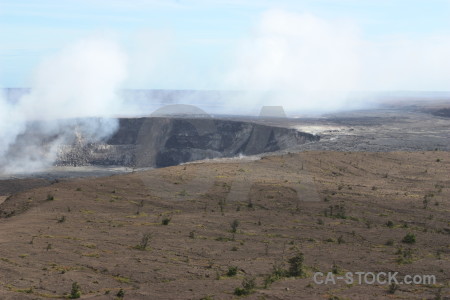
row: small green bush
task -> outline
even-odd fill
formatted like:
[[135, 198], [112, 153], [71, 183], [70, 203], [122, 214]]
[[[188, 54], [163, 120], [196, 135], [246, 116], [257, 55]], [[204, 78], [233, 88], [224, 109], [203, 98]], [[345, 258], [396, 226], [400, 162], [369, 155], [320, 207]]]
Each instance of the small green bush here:
[[303, 269], [304, 256], [303, 253], [299, 252], [296, 255], [288, 260], [289, 266], [288, 275], [292, 277], [297, 277], [306, 275]]
[[145, 233], [143, 236], [139, 245], [134, 246], [135, 249], [142, 250], [146, 250], [148, 244], [152, 237], [151, 233]]
[[124, 289], [120, 289], [116, 295], [118, 298], [122, 299], [124, 297], [125, 293], [123, 290]]
[[235, 289], [234, 294], [238, 296], [248, 295], [251, 294], [256, 286], [255, 279], [254, 277], [245, 277], [242, 282], [242, 288], [239, 287]]
[[407, 233], [403, 239], [402, 240], [403, 243], [412, 244], [414, 244], [416, 242], [416, 238], [415, 234], [411, 233]]
[[335, 263], [333, 263], [332, 269], [332, 273], [335, 274], [339, 274], [340, 270], [338, 265]]
[[388, 291], [389, 294], [393, 294], [397, 291], [398, 287], [399, 286], [395, 283], [391, 283], [389, 286]]
[[72, 285], [71, 292], [69, 298], [72, 299], [77, 299], [81, 297], [81, 288], [78, 284], [77, 282], [73, 282]]
[[285, 277], [287, 277], [288, 273], [281, 265], [275, 265], [273, 268], [272, 273], [267, 275], [264, 279], [264, 287], [267, 288], [274, 282], [281, 279]]
[[388, 246], [393, 246], [394, 245], [394, 241], [391, 239], [390, 239], [386, 241], [385, 245]]
[[237, 229], [240, 223], [236, 218], [230, 225], [231, 227], [231, 231], [232, 233], [236, 233], [237, 231]]
[[402, 264], [411, 264], [413, 261], [413, 252], [411, 248], [404, 249], [401, 247], [397, 250], [396, 254], [400, 255], [399, 256], [397, 260], [397, 263]]
[[229, 277], [232, 277], [236, 275], [237, 275], [238, 269], [236, 266], [230, 266], [228, 269], [227, 274], [225, 274]]

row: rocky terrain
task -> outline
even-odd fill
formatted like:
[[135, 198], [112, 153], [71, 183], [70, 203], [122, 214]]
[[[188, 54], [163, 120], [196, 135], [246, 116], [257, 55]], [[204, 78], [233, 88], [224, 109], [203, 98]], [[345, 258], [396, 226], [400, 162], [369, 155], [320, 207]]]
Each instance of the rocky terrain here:
[[[22, 182], [15, 191], [0, 189], [4, 201], [0, 206], [0, 239], [2, 246], [0, 257], [0, 299], [61, 299], [79, 295], [84, 299], [247, 299], [447, 299], [450, 295], [450, 232], [449, 221], [450, 201], [450, 154], [444, 151], [375, 153], [355, 152], [321, 152], [315, 151], [266, 157], [257, 160], [241, 159], [218, 162], [201, 162], [107, 177], [63, 180], [41, 187], [32, 186], [36, 182]], [[405, 275], [434, 275], [436, 283], [406, 285], [370, 284], [348, 284], [340, 280], [333, 284], [316, 284], [313, 279], [315, 272], [332, 272], [338, 277], [350, 272], [399, 272], [400, 281]]]
[[[415, 106], [407, 109], [394, 108], [336, 113], [318, 117], [282, 118], [222, 116], [218, 118], [121, 118], [117, 133], [101, 143], [88, 143], [81, 137], [59, 149], [57, 166], [31, 174], [2, 174], [0, 178], [0, 237], [2, 248], [0, 255], [0, 299], [39, 299], [80, 297], [86, 299], [339, 299], [450, 299], [450, 178], [450, 118], [432, 113], [443, 105], [425, 109]], [[347, 284], [340, 280], [335, 284], [318, 284], [313, 281], [315, 272], [344, 276], [348, 272], [398, 272], [400, 280], [406, 275], [434, 275], [437, 282], [417, 284]], [[21, 137], [39, 139], [45, 151], [46, 140], [31, 131]]]

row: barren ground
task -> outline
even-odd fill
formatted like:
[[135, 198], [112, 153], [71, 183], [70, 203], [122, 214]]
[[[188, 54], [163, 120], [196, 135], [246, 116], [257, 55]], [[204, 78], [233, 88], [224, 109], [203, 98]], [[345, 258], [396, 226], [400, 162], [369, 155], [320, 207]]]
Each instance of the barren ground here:
[[[125, 299], [202, 299], [238, 299], [233, 293], [245, 277], [254, 276], [257, 285], [247, 299], [438, 299], [439, 287], [442, 298], [450, 296], [450, 152], [430, 151], [423, 152], [354, 153], [348, 152], [308, 152], [267, 157], [257, 161], [205, 162], [99, 178], [68, 179], [38, 187], [25, 184], [15, 190], [0, 189], [1, 214], [0, 299], [38, 299], [67, 297], [74, 281], [80, 285], [83, 299], [114, 299], [121, 288]], [[331, 272], [333, 267], [337, 273], [398, 271], [400, 275], [436, 275], [436, 285], [400, 285], [394, 294], [388, 294], [388, 285], [346, 284], [340, 280], [337, 284], [316, 285], [312, 278], [314, 272]], [[288, 260], [299, 252], [304, 254], [304, 276], [281, 278], [264, 287], [264, 278], [273, 272], [274, 266], [289, 268]], [[417, 236], [414, 244], [403, 243], [402, 239], [408, 232]], [[151, 235], [145, 250], [137, 247], [146, 233]], [[237, 267], [237, 275], [227, 276], [229, 267]], [[237, 233], [232, 233], [231, 222], [238, 220]], [[166, 226], [162, 224], [164, 219], [170, 220]]]

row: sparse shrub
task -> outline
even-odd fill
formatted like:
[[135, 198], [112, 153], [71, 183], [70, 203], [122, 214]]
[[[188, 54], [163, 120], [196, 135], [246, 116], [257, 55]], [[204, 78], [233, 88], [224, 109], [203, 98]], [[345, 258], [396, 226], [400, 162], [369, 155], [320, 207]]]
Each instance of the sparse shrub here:
[[221, 241], [225, 242], [232, 241], [235, 239], [233, 238], [226, 237], [220, 236], [214, 239], [217, 241]]
[[416, 242], [416, 238], [415, 234], [411, 233], [407, 233], [403, 239], [402, 240], [403, 243], [412, 244], [414, 244]]
[[319, 218], [317, 221], [317, 224], [320, 225], [324, 225], [324, 221], [323, 220]]
[[62, 223], [66, 221], [66, 217], [64, 215], [60, 218], [59, 218], [57, 222], [60, 223]]
[[170, 223], [171, 219], [172, 218], [166, 217], [164, 219], [163, 217], [161, 224], [164, 225], [168, 225]]
[[237, 231], [237, 229], [240, 223], [236, 218], [230, 225], [231, 227], [231, 231], [232, 233], [236, 233]]
[[81, 288], [78, 284], [77, 282], [73, 282], [72, 285], [71, 292], [69, 298], [72, 299], [77, 299], [81, 297]]
[[393, 246], [394, 245], [394, 241], [391, 239], [390, 239], [386, 241], [385, 245], [388, 246]]
[[236, 275], [238, 271], [238, 268], [235, 266], [230, 266], [228, 269], [227, 273], [225, 274], [229, 277], [232, 277]]
[[423, 209], [427, 209], [429, 201], [429, 200], [425, 197], [423, 201]]
[[288, 275], [292, 277], [298, 277], [306, 275], [303, 269], [304, 256], [303, 253], [299, 252], [296, 255], [288, 260], [289, 266]]
[[256, 286], [255, 279], [254, 277], [245, 277], [242, 282], [242, 288], [239, 288], [239, 287], [235, 289], [234, 294], [238, 296], [242, 296], [251, 294]]
[[250, 293], [243, 288], [238, 287], [238, 289], [237, 287], [234, 291], [234, 294], [237, 296], [242, 296], [247, 295]]
[[267, 288], [274, 282], [283, 278], [286, 277], [288, 272], [281, 266], [283, 265], [274, 265], [272, 272], [272, 273], [267, 275], [264, 279], [264, 287]]
[[120, 289], [116, 295], [118, 298], [123, 298], [125, 294], [124, 290], [122, 289]]
[[231, 249], [231, 251], [237, 251], [238, 249], [238, 247], [237, 246], [233, 246]]
[[393, 228], [394, 227], [394, 223], [390, 220], [388, 222], [387, 220], [386, 226], [390, 228]]
[[54, 200], [54, 196], [53, 195], [49, 193], [47, 196], [47, 199], [45, 200], [49, 201], [53, 201]]
[[[343, 219], [347, 219], [346, 213], [346, 209], [344, 205], [336, 205], [334, 206], [330, 205], [329, 208], [329, 215], [331, 217], [339, 218]], [[328, 214], [324, 214], [327, 216]]]
[[78, 187], [77, 186], [76, 191], [82, 191], [82, 188], [80, 187]]
[[152, 237], [151, 233], [145, 233], [142, 237], [142, 238], [139, 245], [137, 245], [133, 248], [140, 250], [146, 250], [148, 244]]
[[413, 259], [412, 253], [412, 249], [409, 248], [405, 249], [401, 248], [403, 247], [399, 247], [396, 253], [397, 254], [399, 255], [397, 262], [400, 264], [408, 264], [412, 263]]
[[189, 238], [194, 239], [195, 239], [195, 231], [191, 231], [189, 234]]
[[390, 294], [394, 294], [398, 288], [398, 285], [397, 284], [393, 282], [393, 283], [390, 284], [388, 289], [388, 293]]
[[335, 263], [333, 263], [332, 268], [332, 273], [335, 274], [339, 274], [339, 266]]
[[345, 243], [345, 242], [342, 235], [340, 236], [339, 236], [337, 240], [338, 244], [340, 244]]

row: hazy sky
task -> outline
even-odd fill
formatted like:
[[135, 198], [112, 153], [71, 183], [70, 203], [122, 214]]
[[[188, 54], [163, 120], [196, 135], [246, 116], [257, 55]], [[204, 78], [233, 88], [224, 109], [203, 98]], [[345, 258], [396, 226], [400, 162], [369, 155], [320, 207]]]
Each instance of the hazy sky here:
[[[397, 39], [405, 41], [403, 50], [426, 41], [432, 41], [436, 36], [440, 44], [448, 44], [450, 33], [450, 0], [294, 0], [290, 1], [238, 0], [187, 1], [153, 0], [0, 0], [0, 87], [17, 87], [30, 86], [33, 72], [43, 59], [56, 53], [67, 45], [87, 37], [106, 36], [117, 41], [128, 55], [140, 58], [131, 62], [130, 77], [126, 82], [126, 87], [149, 88], [221, 88], [212, 79], [228, 67], [239, 44], [253, 34], [265, 12], [275, 10], [303, 15], [312, 15], [317, 19], [348, 24], [357, 32], [358, 40], [375, 44], [377, 48], [387, 40]], [[443, 78], [449, 74], [443, 70], [436, 77], [442, 79], [439, 84], [424, 87], [444, 90], [450, 78]], [[398, 89], [406, 89], [415, 85], [410, 80], [408, 84], [398, 85]], [[442, 53], [442, 59], [450, 60], [450, 53]], [[151, 74], [146, 74], [145, 68], [157, 70]], [[450, 47], [440, 47], [438, 52], [444, 52]], [[248, 76], [239, 69], [239, 76]], [[395, 89], [391, 82], [385, 87]], [[429, 55], [435, 50], [425, 49]], [[367, 83], [363, 88], [372, 88]]]

